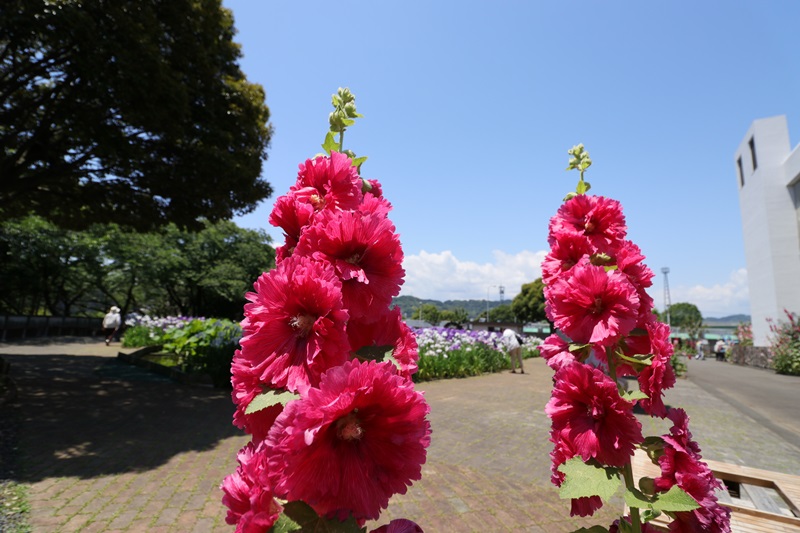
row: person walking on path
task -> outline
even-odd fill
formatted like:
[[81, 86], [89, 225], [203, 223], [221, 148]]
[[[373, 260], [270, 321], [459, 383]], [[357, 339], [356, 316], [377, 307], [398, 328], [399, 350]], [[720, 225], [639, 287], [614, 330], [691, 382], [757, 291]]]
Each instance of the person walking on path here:
[[108, 346], [116, 334], [121, 324], [121, 320], [120, 309], [116, 306], [112, 306], [109, 311], [105, 316], [102, 323], [104, 331], [104, 335], [106, 336], [105, 343]]
[[523, 367], [521, 352], [521, 343], [517, 335], [511, 328], [504, 330], [502, 337], [503, 342], [508, 349], [511, 361], [511, 373], [516, 373], [516, 364], [518, 363], [520, 369], [520, 373], [525, 373]]
[[725, 361], [726, 346], [725, 342], [720, 338], [716, 343], [714, 349], [717, 361]]

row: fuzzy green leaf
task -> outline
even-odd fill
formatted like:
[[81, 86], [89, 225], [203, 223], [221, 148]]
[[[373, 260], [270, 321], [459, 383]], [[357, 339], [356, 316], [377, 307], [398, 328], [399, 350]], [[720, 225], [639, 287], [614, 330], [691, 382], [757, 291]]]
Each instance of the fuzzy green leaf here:
[[583, 527], [579, 529], [572, 532], [573, 533], [608, 533], [609, 531], [608, 529], [599, 525], [595, 525], [589, 528]]
[[354, 158], [352, 161], [352, 166], [354, 166], [360, 169], [361, 165], [368, 159], [367, 156], [360, 156], [362, 157]]
[[685, 511], [691, 511], [701, 506], [687, 493], [676, 485], [673, 485], [667, 492], [657, 494], [653, 504], [653, 508], [660, 511], [680, 512]]
[[354, 517], [352, 516], [343, 522], [336, 519], [326, 519], [319, 516], [312, 508], [302, 501], [294, 501], [287, 503], [284, 507], [283, 514], [293, 521], [299, 528], [286, 530], [287, 532], [310, 533], [366, 533], [366, 528], [359, 527]]
[[563, 199], [563, 201], [567, 201], [576, 196], [577, 196], [577, 193], [573, 192], [569, 192]]
[[633, 356], [628, 356], [618, 351], [617, 354], [621, 359], [631, 363], [640, 365], [649, 366], [652, 364], [653, 354], [637, 354]]
[[390, 345], [383, 345], [379, 346], [371, 345], [367, 345], [356, 351], [356, 355], [363, 360], [371, 360], [382, 361], [389, 355], [393, 353], [394, 346]]
[[301, 526], [290, 518], [283, 514], [282, 513], [269, 531], [269, 533], [290, 533], [301, 530]]
[[643, 399], [647, 399], [650, 397], [645, 393], [640, 390], [636, 389], [635, 390], [627, 391], [622, 395], [623, 400], [632, 401]]
[[586, 348], [591, 346], [591, 344], [581, 344], [573, 343], [569, 345], [568, 350], [569, 352], [573, 352], [580, 351]]
[[577, 185], [576, 189], [576, 193], [579, 195], [583, 194], [588, 191], [590, 187], [589, 183], [582, 180], [580, 180]]
[[245, 414], [252, 414], [256, 412], [275, 405], [280, 404], [286, 405], [289, 402], [300, 397], [298, 394], [286, 391], [267, 390], [254, 398], [248, 405], [245, 411]]
[[332, 150], [338, 150], [338, 144], [335, 140], [334, 133], [329, 131], [326, 135], [324, 143], [321, 146], [329, 156]]
[[644, 494], [640, 491], [634, 488], [625, 490], [624, 501], [629, 507], [642, 509], [646, 509], [652, 507], [652, 501]]
[[617, 490], [621, 483], [618, 469], [610, 467], [603, 467], [585, 463], [580, 457], [575, 457], [559, 466], [558, 470], [565, 474], [565, 479], [559, 490], [559, 495], [561, 499], [599, 496], [604, 500], [608, 500]]

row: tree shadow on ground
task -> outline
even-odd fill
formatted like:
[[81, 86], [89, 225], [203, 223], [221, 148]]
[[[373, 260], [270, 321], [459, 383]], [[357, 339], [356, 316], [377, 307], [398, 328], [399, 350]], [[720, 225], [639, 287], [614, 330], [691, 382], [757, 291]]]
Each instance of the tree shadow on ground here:
[[243, 434], [230, 424], [234, 406], [227, 391], [179, 385], [165, 378], [107, 357], [59, 355], [7, 355], [3, 356], [12, 364], [12, 375], [20, 391], [15, 404], [5, 406], [3, 417], [16, 417], [20, 420], [18, 442], [22, 467], [18, 472], [19, 481], [34, 482], [47, 478], [66, 476], [85, 478], [153, 469], [165, 463], [178, 453], [211, 449], [224, 439]]

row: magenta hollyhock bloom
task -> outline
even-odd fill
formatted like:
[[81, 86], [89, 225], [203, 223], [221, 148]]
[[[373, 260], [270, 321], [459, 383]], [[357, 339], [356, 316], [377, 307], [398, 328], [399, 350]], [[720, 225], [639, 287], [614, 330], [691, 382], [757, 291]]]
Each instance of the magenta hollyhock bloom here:
[[569, 350], [570, 345], [557, 334], [552, 334], [546, 338], [539, 347], [539, 352], [546, 362], [552, 369], [557, 370], [566, 365], [576, 361], [575, 356]]
[[278, 198], [275, 203], [269, 218], [270, 224], [276, 227], [280, 227], [284, 232], [285, 244], [278, 249], [278, 260], [282, 260], [289, 256], [297, 244], [303, 229], [309, 225], [316, 210], [310, 201], [311, 196], [316, 193], [316, 189], [309, 187], [302, 190], [287, 194]]
[[420, 479], [430, 439], [430, 424], [426, 418], [429, 408], [421, 393], [415, 391], [412, 383], [398, 375], [390, 362], [361, 362], [354, 360], [329, 370], [323, 375], [318, 388], [311, 388], [304, 397], [288, 404], [273, 426], [265, 443], [268, 449], [270, 476], [276, 494], [291, 501], [303, 500], [322, 516], [345, 518], [351, 514], [357, 519], [376, 519], [393, 494], [404, 494], [412, 481]]
[[316, 193], [307, 196], [309, 202], [317, 212], [326, 209], [340, 209], [344, 210], [355, 209], [361, 202], [363, 197], [362, 188], [363, 182], [358, 173], [357, 169], [352, 165], [352, 161], [347, 155], [333, 151], [329, 157], [321, 156], [311, 159], [300, 165], [296, 183], [290, 189], [290, 193], [309, 187], [315, 189]]
[[541, 265], [542, 275], [542, 279], [545, 285], [551, 284], [554, 279], [564, 272], [569, 270], [583, 259], [595, 253], [596, 249], [591, 243], [587, 237], [572, 233], [561, 233], [556, 237], [552, 238], [551, 249], [544, 259]]
[[314, 222], [303, 234], [295, 251], [299, 255], [313, 255], [314, 260], [330, 262], [341, 280], [345, 306], [353, 319], [368, 321], [377, 317], [374, 310], [378, 308], [388, 308], [392, 298], [399, 293], [405, 272], [402, 267], [403, 254], [399, 238], [391, 221], [380, 213], [371, 213], [343, 211], [334, 212], [326, 211], [317, 215]]
[[662, 471], [660, 476], [653, 481], [657, 491], [666, 491], [676, 484], [698, 502], [699, 508], [689, 512], [675, 512], [675, 519], [670, 525], [670, 531], [683, 532], [707, 531], [717, 533], [730, 533], [730, 509], [720, 505], [714, 492], [723, 486], [701, 459], [699, 446], [693, 439], [688, 427], [689, 419], [684, 410], [674, 408], [668, 410], [667, 415], [674, 424], [667, 435], [663, 435], [664, 447], [658, 461]]
[[600, 196], [577, 195], [563, 203], [555, 216], [551, 218], [549, 229], [549, 240], [552, 245], [553, 239], [558, 240], [563, 233], [570, 233], [584, 236], [589, 239], [599, 252], [606, 252], [626, 236], [626, 227], [621, 205], [618, 201]]
[[647, 399], [640, 400], [640, 404], [647, 414], [663, 418], [668, 414], [663, 401], [663, 391], [674, 386], [676, 379], [670, 360], [673, 355], [673, 347], [669, 339], [670, 329], [668, 325], [654, 321], [647, 325], [647, 330], [651, 348], [646, 352], [653, 355], [650, 365], [644, 367], [638, 375], [639, 388], [644, 393], [648, 395]]
[[250, 442], [239, 451], [237, 458], [239, 465], [234, 473], [225, 478], [220, 487], [224, 494], [222, 500], [223, 504], [228, 508], [226, 522], [231, 525], [236, 525], [236, 533], [266, 533], [276, 521], [282, 511], [282, 507], [274, 498], [269, 488], [266, 469], [267, 465], [263, 454]]
[[647, 293], [646, 288], [652, 286], [652, 279], [654, 275], [653, 271], [643, 263], [645, 257], [638, 246], [632, 242], [627, 240], [621, 242], [614, 252], [614, 257], [618, 270], [625, 274], [634, 286], [636, 287], [640, 302], [639, 310], [640, 320], [647, 320], [648, 316], [652, 316], [653, 300], [651, 296]]
[[552, 422], [552, 432], [586, 462], [593, 458], [604, 465], [621, 467], [628, 463], [636, 445], [643, 441], [640, 423], [633, 414], [633, 404], [621, 398], [616, 383], [601, 371], [578, 362], [564, 366], [555, 373], [552, 395], [545, 409]]
[[265, 438], [274, 421], [283, 409], [282, 404], [275, 405], [251, 414], [245, 414], [246, 410], [252, 400], [263, 391], [259, 377], [252, 367], [250, 362], [241, 358], [241, 350], [236, 350], [232, 364], [232, 377], [231, 382], [233, 386], [232, 398], [236, 408], [233, 418], [233, 424], [253, 436], [253, 442], [257, 445]]
[[245, 295], [250, 302], [244, 306], [245, 318], [242, 325], [244, 335], [240, 342], [241, 348], [240, 359], [248, 361], [261, 383], [270, 388], [302, 392], [311, 385], [316, 385], [321, 374], [329, 368], [340, 364], [347, 360], [350, 348], [346, 332], [348, 313], [343, 307], [341, 283], [330, 264], [313, 261], [307, 257], [297, 254], [283, 261], [274, 269], [262, 275], [255, 283], [256, 292]]
[[587, 261], [582, 262], [563, 274], [545, 289], [547, 315], [552, 322], [575, 342], [582, 344], [595, 343], [609, 345], [614, 343], [633, 329], [636, 324], [639, 310], [639, 299], [636, 289], [624, 275], [616, 270], [606, 271], [604, 267], [593, 265]]
[[424, 533], [423, 529], [413, 521], [405, 519], [395, 519], [389, 523], [369, 532], [372, 533]]
[[367, 346], [375, 347], [386, 346], [391, 347], [393, 357], [399, 365], [398, 371], [401, 376], [408, 379], [418, 371], [418, 345], [414, 333], [406, 324], [402, 317], [400, 308], [396, 307], [380, 313], [380, 317], [376, 320], [366, 323], [356, 320], [349, 320], [347, 329], [352, 352], [355, 353]]
[[366, 180], [370, 185], [371, 189], [367, 193], [377, 197], [383, 197], [383, 192], [382, 187], [380, 183], [377, 179], [370, 179]]

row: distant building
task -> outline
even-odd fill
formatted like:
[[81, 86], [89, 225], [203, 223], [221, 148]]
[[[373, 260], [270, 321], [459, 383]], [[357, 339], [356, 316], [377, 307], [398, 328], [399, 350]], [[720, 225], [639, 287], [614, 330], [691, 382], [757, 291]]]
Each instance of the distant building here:
[[748, 278], [754, 345], [768, 346], [769, 328], [767, 319], [782, 319], [784, 309], [800, 313], [800, 150], [791, 148], [785, 115], [754, 120], [737, 150], [734, 159], [738, 184]]

